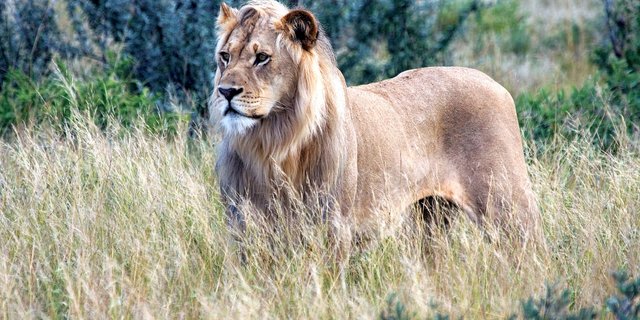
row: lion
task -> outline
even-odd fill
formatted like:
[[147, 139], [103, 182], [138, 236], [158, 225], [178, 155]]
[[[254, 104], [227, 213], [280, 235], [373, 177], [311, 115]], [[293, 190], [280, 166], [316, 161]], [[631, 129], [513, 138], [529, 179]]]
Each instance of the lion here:
[[426, 199], [437, 197], [452, 203], [479, 225], [516, 226], [515, 232], [524, 235], [532, 234], [538, 225], [539, 213], [528, 175], [514, 102], [508, 91], [484, 73], [473, 69], [457, 67], [432, 67], [406, 71], [389, 80], [348, 88], [338, 66], [330, 43], [313, 13], [303, 9], [290, 9], [275, 1], [252, 1], [238, 10], [222, 3], [218, 19], [217, 68], [214, 81], [215, 86], [210, 102], [211, 114], [217, 114], [222, 138], [218, 146], [216, 169], [229, 223], [242, 228], [246, 217], [237, 204], [246, 200], [267, 213], [275, 202], [288, 198], [282, 191], [284, 185], [303, 199], [313, 199], [322, 190], [320, 200], [327, 209], [320, 213], [324, 218], [345, 217], [356, 226], [365, 225], [380, 211], [391, 213], [403, 212]]

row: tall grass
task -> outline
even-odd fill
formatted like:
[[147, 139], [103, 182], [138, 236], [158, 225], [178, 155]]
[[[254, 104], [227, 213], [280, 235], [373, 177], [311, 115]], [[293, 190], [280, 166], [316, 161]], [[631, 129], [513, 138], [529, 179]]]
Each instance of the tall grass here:
[[[97, 129], [92, 120], [78, 114], [65, 135], [43, 128], [23, 129], [0, 141], [0, 318], [24, 318], [375, 318], [385, 309], [391, 296], [401, 302], [408, 313], [420, 317], [444, 313], [467, 318], [504, 318], [518, 311], [527, 297], [544, 295], [546, 282], [571, 288], [574, 308], [601, 304], [615, 288], [609, 273], [623, 267], [638, 275], [640, 268], [640, 157], [629, 141], [615, 156], [598, 150], [588, 141], [555, 141], [537, 154], [530, 149], [529, 168], [543, 214], [546, 248], [524, 249], [515, 243], [494, 243], [487, 241], [481, 230], [462, 216], [455, 218], [448, 229], [436, 228], [428, 239], [414, 220], [366, 245], [353, 247], [349, 260], [340, 267], [331, 251], [325, 226], [301, 219], [298, 225], [286, 225], [274, 230], [250, 226], [245, 238], [246, 258], [243, 263], [226, 228], [213, 170], [215, 151], [210, 143], [178, 137], [171, 139], [150, 135], [146, 130]], [[288, 239], [289, 232], [303, 233], [302, 241]]]

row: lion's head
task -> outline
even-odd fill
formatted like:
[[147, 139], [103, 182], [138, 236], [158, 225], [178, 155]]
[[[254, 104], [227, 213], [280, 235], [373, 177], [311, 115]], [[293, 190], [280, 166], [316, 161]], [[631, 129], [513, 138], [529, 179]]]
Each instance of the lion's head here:
[[291, 10], [276, 1], [253, 1], [238, 10], [222, 4], [218, 20], [218, 35], [219, 39], [216, 50], [216, 59], [218, 67], [215, 79], [215, 88], [211, 99], [213, 110], [219, 115], [222, 128], [227, 136], [242, 136], [251, 131], [260, 131], [261, 124], [273, 128], [279, 126], [277, 122], [287, 122], [286, 126], [299, 125], [309, 126], [308, 131], [313, 131], [323, 120], [318, 107], [325, 104], [323, 96], [316, 94], [323, 85], [319, 77], [323, 60], [335, 64], [330, 46], [326, 39], [319, 39], [321, 34], [319, 25], [312, 14], [304, 10]]

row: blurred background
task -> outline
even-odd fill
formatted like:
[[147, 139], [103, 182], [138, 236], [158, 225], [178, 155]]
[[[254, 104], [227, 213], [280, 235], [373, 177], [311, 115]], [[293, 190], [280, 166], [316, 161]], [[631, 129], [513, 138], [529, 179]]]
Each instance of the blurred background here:
[[[526, 137], [535, 142], [543, 142], [557, 135], [590, 134], [596, 143], [605, 148], [615, 148], [614, 133], [623, 131], [630, 139], [637, 140], [640, 115], [639, 70], [640, 66], [640, 0], [371, 0], [301, 0], [285, 2], [291, 7], [300, 6], [313, 10], [330, 37], [341, 69], [350, 86], [392, 77], [405, 70], [425, 66], [454, 65], [480, 69], [508, 88], [516, 100], [520, 120]], [[2, 0], [0, 4], [0, 133], [10, 135], [15, 128], [47, 125], [63, 128], [77, 110], [89, 114], [101, 128], [113, 120], [126, 127], [142, 120], [150, 131], [172, 134], [202, 135], [207, 124], [206, 99], [212, 89], [212, 78], [215, 71], [215, 23], [220, 0]], [[240, 7], [245, 1], [227, 1], [231, 6]]]

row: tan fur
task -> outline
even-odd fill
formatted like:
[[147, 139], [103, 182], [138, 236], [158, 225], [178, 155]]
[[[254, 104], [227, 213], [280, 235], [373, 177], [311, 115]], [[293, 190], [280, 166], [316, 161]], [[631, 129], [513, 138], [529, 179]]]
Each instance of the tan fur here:
[[[363, 86], [347, 88], [341, 73], [337, 68], [330, 44], [309, 12], [300, 10], [290, 11], [275, 1], [254, 1], [237, 11], [223, 5], [218, 21], [220, 38], [216, 53], [227, 52], [232, 56], [227, 64], [217, 56], [219, 66], [215, 80], [216, 88], [211, 100], [211, 107], [221, 113], [231, 104], [245, 114], [261, 118], [253, 120], [237, 117], [234, 123], [223, 116], [223, 138], [219, 148], [217, 168], [223, 197], [228, 206], [230, 221], [241, 223], [243, 218], [236, 205], [245, 198], [267, 213], [274, 201], [284, 201], [283, 188], [291, 189], [303, 199], [311, 199], [311, 193], [326, 192], [320, 198], [333, 210], [361, 225], [367, 224], [375, 212], [402, 212], [424, 197], [439, 196], [457, 204], [475, 221], [481, 224], [488, 221], [504, 227], [513, 221], [521, 232], [527, 233], [538, 226], [538, 213], [527, 173], [513, 99], [505, 89], [483, 73], [467, 68], [427, 68], [407, 71], [392, 79]], [[230, 102], [221, 96], [218, 87], [243, 87], [243, 93]], [[261, 67], [254, 64], [259, 50], [267, 50], [271, 56], [270, 62]]]

